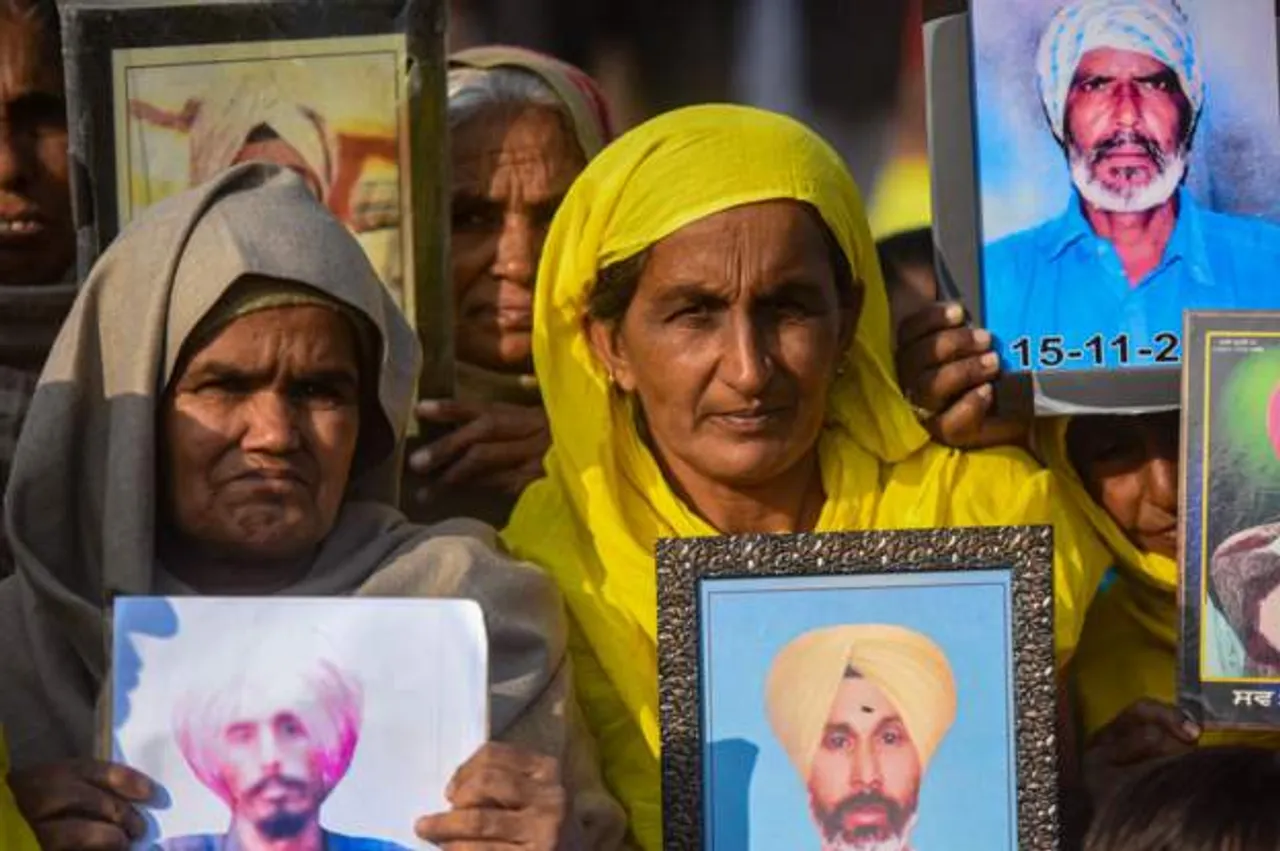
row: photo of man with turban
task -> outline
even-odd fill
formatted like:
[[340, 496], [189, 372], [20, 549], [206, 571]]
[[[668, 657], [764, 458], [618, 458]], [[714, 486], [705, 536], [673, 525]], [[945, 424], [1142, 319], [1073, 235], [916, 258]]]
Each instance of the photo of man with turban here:
[[957, 716], [956, 680], [947, 657], [934, 641], [918, 632], [895, 625], [863, 624], [812, 629], [789, 642], [774, 658], [765, 683], [765, 710], [770, 726], [808, 790], [812, 816], [824, 851], [910, 851], [924, 773]]
[[118, 199], [124, 222], [173, 193], [208, 182], [226, 170], [245, 161], [271, 162], [299, 173], [314, 195], [353, 232], [402, 309], [410, 309], [403, 286], [405, 269], [400, 135], [408, 131], [400, 114], [396, 51], [390, 43], [363, 55], [339, 38], [332, 46], [333, 56], [302, 54], [292, 58], [285, 48], [276, 56], [270, 44], [258, 48], [265, 55], [252, 60], [228, 61], [217, 56], [217, 45], [134, 50], [136, 67], [129, 67], [125, 119], [128, 183]]
[[[1259, 217], [1227, 214], [1205, 207], [1186, 187], [1190, 155], [1212, 94], [1191, 22], [1178, 0], [1072, 0], [1058, 9], [1040, 35], [1034, 69], [1045, 122], [1068, 165], [1072, 192], [1064, 209], [1053, 218], [988, 242], [983, 252], [985, 323], [997, 340], [1007, 366], [1017, 369], [1175, 364], [1184, 308], [1248, 309], [1275, 306], [1280, 299], [1269, 279], [1280, 260], [1280, 225]], [[1273, 23], [1269, 3], [1262, 22]], [[1274, 53], [1265, 71], [1274, 75]]]
[[355, 675], [321, 656], [305, 659], [264, 648], [240, 664], [200, 680], [180, 698], [174, 710], [173, 727], [182, 757], [201, 783], [222, 801], [230, 811], [230, 823], [225, 833], [170, 838], [158, 845], [164, 851], [403, 851], [397, 844], [380, 840], [345, 836], [324, 829], [320, 809], [350, 768], [360, 736], [364, 690]]

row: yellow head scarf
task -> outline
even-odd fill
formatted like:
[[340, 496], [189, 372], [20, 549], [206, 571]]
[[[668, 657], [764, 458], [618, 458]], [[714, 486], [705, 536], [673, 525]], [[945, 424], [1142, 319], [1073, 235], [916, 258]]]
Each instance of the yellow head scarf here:
[[[1144, 697], [1170, 704], [1176, 703], [1177, 661], [1180, 615], [1178, 604], [1179, 567], [1175, 560], [1159, 554], [1140, 550], [1088, 492], [1068, 456], [1066, 437], [1071, 417], [1039, 419], [1034, 426], [1033, 439], [1037, 452], [1056, 475], [1066, 498], [1083, 513], [1111, 553], [1116, 573], [1113, 583], [1089, 606], [1087, 622], [1073, 660], [1076, 699], [1085, 736], [1091, 736], [1131, 705]], [[1209, 732], [1202, 737], [1201, 744], [1253, 744], [1280, 749], [1280, 734]]]
[[31, 830], [18, 809], [7, 780], [10, 766], [7, 745], [2, 726], [0, 729], [0, 847], [6, 851], [38, 851], [39, 847]]
[[766, 683], [766, 711], [771, 727], [803, 780], [807, 780], [839, 687], [850, 670], [874, 683], [898, 712], [914, 744], [923, 770], [956, 718], [957, 700], [954, 677], [946, 656], [934, 642], [920, 633], [895, 625], [865, 624], [833, 627], [810, 631], [793, 640], [774, 658]]
[[[813, 205], [837, 241], [864, 292], [862, 313], [842, 371], [831, 389], [827, 426], [818, 446], [826, 499], [817, 531], [1050, 522], [1049, 476], [1015, 449], [966, 454], [932, 445], [897, 388], [892, 365], [887, 298], [859, 193], [839, 157], [811, 131], [789, 118], [747, 107], [717, 105], [680, 109], [652, 120], [619, 138], [590, 163], [570, 190], [549, 230], [535, 291], [534, 360], [551, 424], [553, 447], [545, 461], [547, 477], [526, 489], [503, 536], [511, 551], [548, 569], [561, 586], [576, 627], [571, 640], [579, 697], [600, 746], [606, 778], [631, 815], [633, 831], [646, 850], [661, 847], [654, 545], [659, 538], [715, 535], [715, 531], [673, 493], [635, 428], [628, 404], [614, 394], [583, 330], [586, 301], [600, 269], [641, 251], [689, 223], [736, 206], [773, 199], [792, 199]], [[1074, 525], [1063, 523], [1057, 529], [1061, 580], [1074, 585], [1087, 563]], [[1059, 620], [1072, 646], [1079, 618], [1070, 603], [1059, 607]], [[1107, 564], [1103, 558], [1091, 580], [1095, 586]]]

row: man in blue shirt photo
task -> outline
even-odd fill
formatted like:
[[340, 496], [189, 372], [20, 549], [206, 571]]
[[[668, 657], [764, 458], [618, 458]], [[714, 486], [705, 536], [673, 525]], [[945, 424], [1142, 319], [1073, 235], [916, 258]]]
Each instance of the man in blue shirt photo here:
[[1260, 218], [1224, 214], [1200, 206], [1183, 184], [1192, 143], [1205, 103], [1206, 89], [1190, 23], [1175, 0], [1083, 0], [1060, 8], [1041, 37], [1037, 61], [1038, 82], [1046, 118], [1067, 159], [1074, 191], [1060, 216], [987, 245], [983, 255], [985, 321], [997, 340], [1007, 369], [1177, 365], [1184, 309], [1251, 309], [1280, 307], [1280, 225]]

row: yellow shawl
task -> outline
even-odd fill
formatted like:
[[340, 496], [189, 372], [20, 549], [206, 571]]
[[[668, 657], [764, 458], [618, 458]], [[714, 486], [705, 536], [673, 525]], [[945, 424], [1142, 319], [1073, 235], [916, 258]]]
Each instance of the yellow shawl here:
[[[1178, 607], [1179, 570], [1176, 561], [1160, 554], [1140, 550], [1088, 493], [1067, 454], [1066, 435], [1070, 417], [1037, 420], [1034, 435], [1036, 448], [1047, 466], [1054, 472], [1065, 496], [1083, 512], [1111, 553], [1116, 571], [1114, 582], [1093, 602], [1073, 663], [1077, 703], [1085, 736], [1093, 735], [1126, 708], [1145, 696], [1169, 704], [1176, 703], [1177, 657], [1180, 615]], [[1201, 738], [1201, 745], [1251, 744], [1280, 749], [1280, 734], [1210, 731]]]
[[[792, 119], [743, 106], [701, 106], [666, 113], [623, 136], [592, 161], [573, 186], [553, 222], [542, 256], [535, 298], [534, 362], [551, 423], [553, 447], [546, 460], [547, 477], [526, 490], [503, 537], [513, 552], [550, 570], [564, 593], [577, 630], [571, 640], [579, 696], [602, 751], [606, 780], [630, 812], [632, 831], [645, 849], [661, 848], [654, 546], [658, 538], [715, 535], [714, 530], [673, 493], [636, 430], [627, 404], [615, 397], [582, 329], [586, 299], [600, 269], [637, 253], [693, 221], [735, 206], [772, 199], [794, 199], [814, 206], [843, 250], [866, 295], [857, 331], [830, 396], [827, 428], [818, 446], [827, 499], [817, 531], [1049, 522], [1053, 519], [1050, 475], [1014, 449], [966, 454], [931, 444], [898, 389], [892, 366], [887, 299], [859, 193], [841, 159], [816, 135]], [[1096, 587], [1108, 560], [1081, 520], [1058, 523], [1060, 651], [1069, 655], [1084, 611], [1074, 590]]]
[[9, 770], [9, 760], [7, 746], [2, 728], [0, 728], [0, 847], [8, 851], [38, 851], [38, 846], [34, 836], [18, 809], [7, 781]]

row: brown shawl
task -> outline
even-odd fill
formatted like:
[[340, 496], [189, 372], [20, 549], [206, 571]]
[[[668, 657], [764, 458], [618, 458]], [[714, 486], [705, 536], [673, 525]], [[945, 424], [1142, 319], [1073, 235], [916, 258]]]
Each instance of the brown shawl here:
[[471, 598], [484, 606], [491, 648], [493, 738], [512, 739], [563, 758], [573, 803], [593, 848], [617, 845], [624, 829], [620, 812], [601, 787], [592, 751], [570, 703], [562, 605], [541, 573], [503, 557], [492, 546], [491, 531], [473, 524], [429, 529], [408, 523], [395, 509], [395, 472], [421, 357], [416, 338], [352, 237], [310, 194], [299, 177], [276, 167], [256, 164], [230, 170], [211, 183], [154, 206], [121, 235], [92, 270], [49, 357], [19, 442], [5, 514], [19, 573], [0, 584], [0, 722], [8, 731], [15, 767], [103, 752], [95, 740], [95, 707], [104, 705], [110, 604], [115, 595], [155, 592], [155, 459], [157, 404], [185, 340], [236, 280], [250, 274], [307, 284], [367, 318], [380, 337], [375, 406], [382, 421], [362, 424], [360, 442], [380, 433], [394, 438], [357, 452], [367, 463], [353, 472], [345, 506], [305, 577], [284, 594], [326, 596], [356, 594]]

